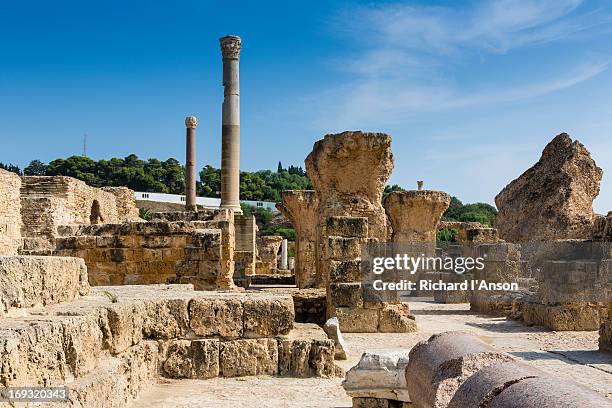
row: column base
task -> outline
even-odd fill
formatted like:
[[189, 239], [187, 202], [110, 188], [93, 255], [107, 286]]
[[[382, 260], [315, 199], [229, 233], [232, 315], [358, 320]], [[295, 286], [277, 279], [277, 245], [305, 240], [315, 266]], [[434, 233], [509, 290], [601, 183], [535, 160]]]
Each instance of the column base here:
[[221, 204], [219, 208], [219, 209], [224, 210], [222, 209], [232, 210], [235, 214], [242, 215], [243, 213], [241, 208], [240, 205], [225, 204]]

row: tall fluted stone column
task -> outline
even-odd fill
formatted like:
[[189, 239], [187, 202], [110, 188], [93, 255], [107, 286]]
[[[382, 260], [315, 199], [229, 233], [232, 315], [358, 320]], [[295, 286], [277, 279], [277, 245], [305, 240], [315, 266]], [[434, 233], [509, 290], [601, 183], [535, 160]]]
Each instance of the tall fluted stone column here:
[[195, 140], [196, 136], [197, 118], [194, 116], [187, 116], [185, 120], [186, 130], [186, 148], [185, 179], [186, 211], [197, 211], [196, 198], [196, 142]]
[[221, 209], [229, 209], [241, 214], [239, 198], [240, 168], [239, 162], [240, 158], [240, 114], [239, 91], [239, 61], [241, 46], [241, 38], [236, 36], [224, 36], [220, 40], [223, 63], [223, 75], [224, 97], [222, 108], [222, 149], [221, 172]]

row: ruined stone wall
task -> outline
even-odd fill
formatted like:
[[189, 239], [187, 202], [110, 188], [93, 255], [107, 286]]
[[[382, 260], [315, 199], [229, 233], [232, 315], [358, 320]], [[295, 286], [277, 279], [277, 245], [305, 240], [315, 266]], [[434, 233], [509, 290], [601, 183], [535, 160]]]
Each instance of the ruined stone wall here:
[[[440, 221], [438, 227], [438, 231], [444, 229], [453, 229], [458, 232], [457, 238], [457, 242], [473, 242], [475, 238], [477, 242], [495, 242], [499, 241], [497, 229], [493, 228], [488, 228], [478, 222], [447, 221]], [[488, 236], [488, 241], [484, 238]]]
[[136, 209], [126, 197], [131, 190], [121, 189], [111, 192], [89, 186], [81, 181], [70, 177], [58, 176], [27, 176], [22, 178], [21, 195], [22, 235], [24, 239], [23, 254], [50, 254], [53, 248], [58, 226], [63, 225], [83, 225], [109, 223], [115, 223], [138, 220]]
[[592, 241], [603, 241], [612, 242], [612, 210], [605, 216], [598, 215], [594, 224], [592, 235]]
[[21, 206], [19, 197], [21, 184], [21, 178], [16, 174], [0, 169], [0, 255], [16, 255], [21, 245], [21, 216], [20, 214]]
[[282, 202], [276, 205], [280, 212], [290, 221], [296, 232], [295, 251], [295, 262], [294, 266], [296, 285], [300, 288], [325, 287], [325, 280], [322, 276], [317, 275], [316, 260], [316, 232], [318, 199], [315, 192], [310, 190], [291, 190], [282, 192]]
[[[160, 212], [152, 214], [152, 221], [161, 221], [204, 222], [198, 226], [198, 228], [211, 229], [217, 229], [221, 230], [221, 254], [220, 258], [221, 268], [217, 282], [218, 288], [234, 288], [233, 277], [235, 273], [235, 255], [236, 239], [235, 222], [234, 224], [235, 212], [225, 209], [222, 210], [208, 210], [177, 212]], [[193, 276], [194, 271], [188, 267], [187, 270], [182, 270], [183, 281], [185, 281], [185, 276]], [[197, 286], [201, 281], [201, 277], [193, 283]]]
[[102, 190], [113, 194], [115, 198], [119, 221], [123, 222], [132, 221], [140, 221], [139, 212], [136, 203], [134, 191], [126, 187], [103, 187]]
[[181, 283], [192, 283], [199, 289], [207, 288], [228, 287], [223, 266], [223, 234], [219, 228], [211, 229], [215, 222], [163, 222], [108, 224], [85, 226], [63, 226], [58, 229], [62, 236], [56, 239], [55, 255], [83, 258], [88, 268], [89, 282], [92, 286], [107, 285], [145, 284], [162, 283], [179, 279]]

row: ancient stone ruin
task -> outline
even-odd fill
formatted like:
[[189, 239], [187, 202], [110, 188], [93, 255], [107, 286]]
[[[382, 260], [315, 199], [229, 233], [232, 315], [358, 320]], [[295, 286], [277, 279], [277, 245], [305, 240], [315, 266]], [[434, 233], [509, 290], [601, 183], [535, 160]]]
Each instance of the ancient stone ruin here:
[[539, 161], [506, 187], [494, 198], [499, 211], [496, 223], [500, 238], [510, 242], [533, 241], [542, 241], [560, 239], [590, 239], [595, 219], [592, 203], [599, 193], [599, 186], [603, 172], [596, 164], [585, 147], [579, 141], [573, 141], [568, 134], [562, 133], [554, 138], [545, 148]]
[[[194, 205], [194, 175], [189, 176], [189, 201], [184, 211], [152, 212], [150, 221], [139, 219], [133, 191], [120, 187], [96, 189], [70, 177], [22, 177], [0, 170], [0, 386], [67, 386], [70, 392], [66, 407], [129, 407], [151, 388], [176, 385], [176, 380], [267, 379], [272, 394], [313, 378], [317, 387], [339, 388], [337, 377], [344, 377], [345, 400], [332, 405], [346, 406], [349, 397], [354, 408], [391, 407], [602, 407], [611, 405], [612, 329], [612, 213], [597, 216], [592, 209], [602, 175], [583, 145], [559, 134], [545, 149], [539, 162], [498, 194], [499, 217], [495, 229], [474, 222], [441, 221], [452, 199], [446, 192], [425, 190], [420, 180], [417, 190], [391, 192], [383, 202], [383, 192], [393, 168], [390, 136], [385, 134], [354, 131], [328, 135], [315, 143], [305, 162], [314, 190], [284, 192], [277, 207], [296, 229], [294, 274], [288, 260], [289, 244], [280, 236], [260, 236], [253, 216], [238, 212], [236, 170], [227, 168], [222, 209], [206, 210]], [[367, 278], [372, 246], [394, 254], [403, 251], [413, 256], [484, 259], [484, 268], [460, 274], [436, 269], [417, 272], [412, 279], [457, 283], [467, 280], [499, 284], [517, 283], [515, 290], [419, 290], [378, 293]], [[225, 39], [224, 59], [230, 76], [235, 72], [241, 43], [232, 37]], [[232, 110], [225, 113], [224, 138], [237, 144], [240, 122]], [[456, 242], [439, 243], [437, 233], [444, 229], [456, 230]], [[227, 104], [239, 97], [236, 83], [228, 83]], [[227, 162], [237, 164], [236, 145], [225, 148]], [[187, 141], [194, 145], [195, 119], [187, 122]], [[269, 277], [294, 278], [293, 285]], [[195, 383], [199, 391], [215, 384]], [[597, 380], [580, 377], [586, 371]]]

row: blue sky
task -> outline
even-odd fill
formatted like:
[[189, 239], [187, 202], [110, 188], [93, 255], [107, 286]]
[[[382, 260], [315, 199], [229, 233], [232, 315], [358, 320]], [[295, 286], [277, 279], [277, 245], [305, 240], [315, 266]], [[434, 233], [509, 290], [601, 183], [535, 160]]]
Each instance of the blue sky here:
[[243, 36], [241, 68], [242, 166], [245, 170], [274, 169], [279, 160], [287, 164], [302, 164], [313, 143], [325, 134], [348, 129], [383, 131], [392, 135], [396, 166], [390, 181], [413, 189], [417, 179], [424, 179], [427, 188], [445, 190], [466, 202], [489, 201], [508, 183], [537, 160], [545, 144], [563, 130], [584, 143], [605, 173], [595, 209], [602, 214], [612, 209], [612, 6], [607, 1], [554, 0], [440, 1], [381, 1], [241, 2], [207, 1], [6, 1], [0, 1], [0, 161], [25, 165], [32, 159], [48, 160], [81, 153], [83, 133], [89, 134], [88, 153], [93, 159], [122, 157], [134, 152], [141, 157], [184, 158], [184, 116], [198, 115], [198, 164], [220, 165], [221, 63], [218, 38], [228, 33]]

